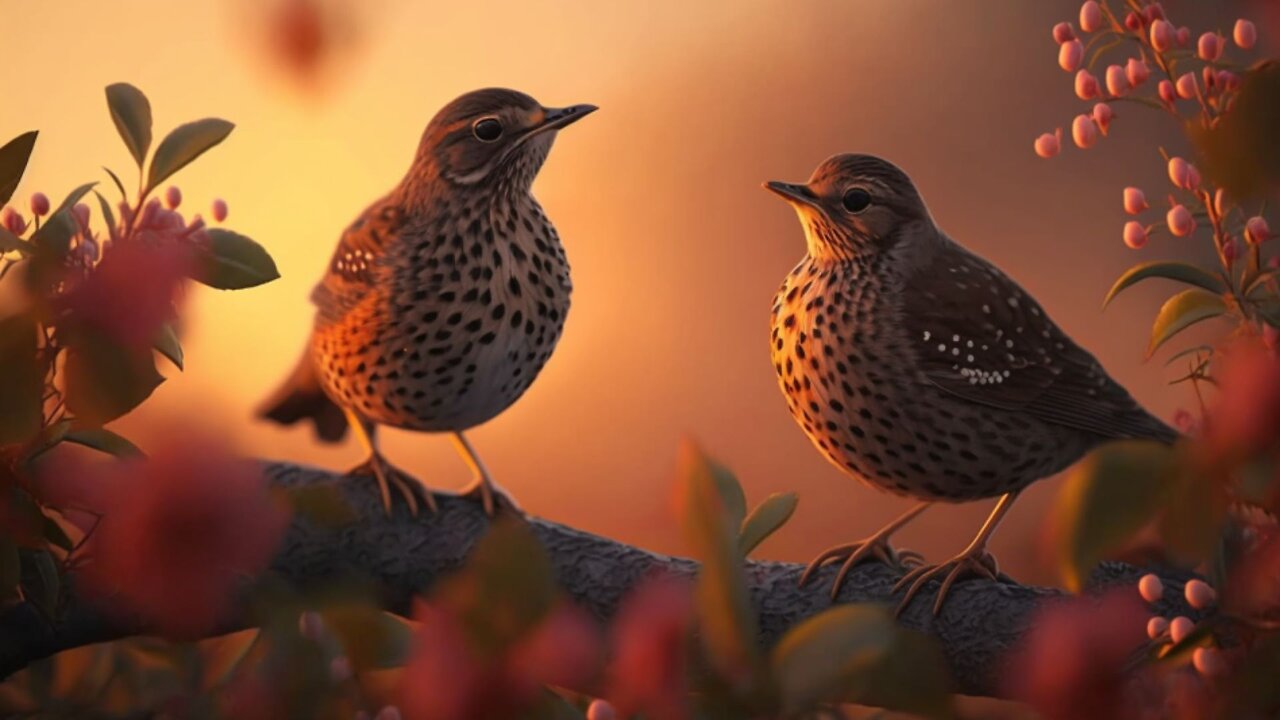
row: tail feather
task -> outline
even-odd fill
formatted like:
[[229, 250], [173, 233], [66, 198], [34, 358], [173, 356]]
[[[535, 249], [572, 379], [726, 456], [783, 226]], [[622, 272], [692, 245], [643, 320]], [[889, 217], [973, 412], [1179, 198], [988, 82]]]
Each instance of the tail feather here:
[[302, 358], [289, 377], [257, 411], [258, 416], [286, 426], [303, 421], [311, 421], [317, 435], [324, 442], [335, 443], [341, 440], [347, 432], [348, 424], [345, 414], [341, 408], [331, 400], [321, 387], [314, 365], [307, 353]]

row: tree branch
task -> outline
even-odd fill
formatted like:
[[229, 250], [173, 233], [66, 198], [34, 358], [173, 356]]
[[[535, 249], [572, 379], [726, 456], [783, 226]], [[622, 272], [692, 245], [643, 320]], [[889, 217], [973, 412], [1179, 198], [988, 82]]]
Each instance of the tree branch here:
[[[401, 504], [390, 518], [384, 516], [374, 482], [348, 481], [328, 471], [281, 463], [267, 463], [264, 470], [272, 485], [294, 487], [338, 482], [358, 518], [353, 524], [327, 529], [296, 516], [271, 570], [299, 590], [351, 575], [371, 576], [381, 587], [381, 605], [390, 612], [408, 615], [414, 595], [429, 587], [434, 580], [461, 566], [471, 547], [485, 532], [487, 521], [476, 501], [450, 496], [440, 498], [440, 514], [412, 518]], [[932, 592], [923, 593], [900, 617], [904, 626], [934, 634], [939, 639], [960, 693], [988, 696], [1000, 696], [1003, 658], [1026, 632], [1032, 612], [1042, 603], [1065, 594], [1055, 589], [976, 579], [957, 583], [938, 618], [931, 616]], [[604, 621], [612, 617], [629, 589], [656, 570], [692, 577], [697, 567], [694, 561], [661, 555], [534, 517], [530, 522], [551, 556], [560, 584], [577, 601]], [[71, 591], [56, 623], [50, 623], [27, 602], [0, 611], [0, 679], [36, 661], [62, 650], [144, 633], [142, 625], [106, 615]], [[746, 576], [760, 620], [761, 643], [770, 647], [792, 625], [831, 606], [828, 590], [837, 568], [827, 567], [804, 589], [796, 587], [803, 565], [750, 560]], [[897, 603], [890, 590], [899, 573], [879, 563], [865, 563], [851, 570], [838, 602]], [[1119, 563], [1106, 563], [1093, 575], [1093, 588], [1135, 583], [1146, 570]], [[1168, 593], [1157, 613], [1196, 615], [1176, 593]], [[248, 622], [243, 604], [224, 622], [223, 632], [245, 628]], [[1178, 589], [1190, 575], [1161, 570], [1166, 586]]]

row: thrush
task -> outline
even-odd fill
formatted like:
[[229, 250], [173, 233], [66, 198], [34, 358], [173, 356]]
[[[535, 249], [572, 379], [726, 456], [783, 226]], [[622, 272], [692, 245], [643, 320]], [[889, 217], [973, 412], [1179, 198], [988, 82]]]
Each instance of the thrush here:
[[822, 162], [806, 184], [767, 182], [766, 187], [786, 200], [797, 212], [805, 233], [808, 253], [783, 281], [772, 307], [771, 352], [778, 380], [794, 418], [822, 454], [844, 472], [877, 489], [920, 501], [911, 510], [866, 539], [828, 549], [812, 562], [800, 581], [803, 585], [822, 564], [843, 563], [831, 591], [834, 598], [850, 568], [864, 559], [903, 560], [888, 543], [890, 536], [934, 502], [963, 502], [999, 496], [997, 506], [970, 545], [946, 563], [913, 567], [895, 586], [894, 593], [906, 587], [899, 613], [932, 578], [944, 578], [932, 609], [938, 613], [953, 583], [971, 573], [995, 579], [999, 568], [985, 545], [1021, 490], [1068, 467], [1094, 446], [1114, 439], [1148, 439], [1172, 444], [1178, 433], [1143, 409], [1100, 365], [1053, 322], [1035, 299], [997, 267], [953, 241], [935, 223], [910, 177], [892, 163], [870, 155], [842, 154]]
[[494, 512], [496, 492], [491, 476], [463, 432], [499, 415], [528, 389], [551, 355], [561, 335], [570, 302], [570, 270], [558, 234], [530, 190], [559, 130], [595, 111], [591, 104], [548, 109], [524, 93], [506, 89], [485, 89], [463, 95], [442, 108], [426, 127], [408, 173], [392, 191], [366, 209], [342, 234], [325, 274], [310, 296], [317, 310], [306, 351], [289, 379], [260, 410], [262, 416], [285, 425], [310, 420], [322, 441], [337, 442], [350, 426], [370, 455], [353, 473], [371, 472], [378, 480], [384, 508], [390, 513], [393, 485], [416, 514], [419, 499], [434, 510], [432, 494], [386, 461], [376, 445], [375, 430], [380, 425], [432, 433], [449, 433], [475, 477], [467, 492], [479, 494], [489, 515]]

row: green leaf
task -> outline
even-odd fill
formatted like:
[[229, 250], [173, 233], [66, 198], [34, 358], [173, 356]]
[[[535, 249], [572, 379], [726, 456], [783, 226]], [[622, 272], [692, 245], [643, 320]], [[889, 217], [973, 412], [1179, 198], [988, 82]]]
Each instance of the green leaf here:
[[213, 118], [208, 118], [182, 125], [174, 129], [158, 146], [152, 159], [147, 187], [150, 191], [205, 152], [223, 141], [234, 128], [233, 124], [224, 120]]
[[355, 670], [383, 669], [403, 666], [409, 653], [412, 632], [406, 623], [370, 604], [361, 603], [328, 607], [321, 612], [325, 625], [341, 642], [344, 652], [350, 659]]
[[829, 702], [844, 698], [854, 689], [861, 676], [881, 661], [891, 651], [897, 630], [887, 610], [870, 604], [849, 604], [832, 608], [802, 622], [787, 632], [772, 651], [770, 663], [781, 694], [784, 713], [791, 714], [812, 709], [820, 702]]
[[0, 445], [27, 442], [39, 434], [43, 421], [43, 397], [44, 382], [37, 354], [37, 323], [29, 315], [16, 315], [0, 320], [0, 408]]
[[280, 276], [273, 260], [263, 247], [249, 238], [227, 230], [216, 228], [207, 231], [209, 243], [201, 247], [197, 257], [197, 268], [192, 278], [213, 288], [227, 290], [242, 289], [257, 286], [273, 280]]
[[10, 141], [0, 148], [0, 206], [8, 203], [21, 179], [24, 173], [38, 134], [38, 131], [30, 131], [19, 136]]
[[776, 493], [771, 495], [758, 505], [742, 523], [739, 538], [740, 551], [744, 557], [748, 555], [762, 542], [785, 523], [793, 515], [799, 500], [795, 493]]
[[1207, 270], [1187, 263], [1170, 261], [1151, 261], [1136, 265], [1124, 273], [1114, 284], [1103, 301], [1103, 309], [1123, 290], [1143, 280], [1150, 278], [1165, 278], [1196, 286], [1217, 294], [1221, 294], [1227, 291], [1227, 287], [1221, 278]]
[[155, 369], [154, 360], [150, 352], [136, 353], [99, 338], [80, 338], [68, 351], [65, 368], [66, 382], [65, 394], [67, 409], [80, 420], [92, 425], [100, 425], [124, 415], [142, 403], [165, 380]]
[[1146, 355], [1149, 359], [1161, 345], [1186, 328], [1196, 323], [1223, 315], [1227, 312], [1227, 306], [1221, 297], [1195, 289], [1190, 289], [1181, 292], [1167, 300], [1160, 310], [1153, 326]]
[[1156, 442], [1131, 440], [1111, 443], [1094, 451], [1072, 471], [1054, 507], [1057, 525], [1061, 530], [1060, 567], [1067, 587], [1076, 592], [1080, 591], [1093, 567], [1110, 552], [1120, 548], [1155, 518], [1169, 490], [1178, 462], [1176, 449]]
[[1213, 477], [1193, 472], [1184, 467], [1172, 474], [1163, 509], [1157, 525], [1165, 552], [1182, 566], [1194, 567], [1207, 558], [1216, 550], [1226, 522], [1229, 504], [1225, 486]]
[[214, 638], [201, 642], [201, 652], [203, 659], [200, 687], [206, 691], [222, 687], [233, 678], [237, 670], [265, 635], [262, 629], [252, 629]]
[[1233, 198], [1249, 198], [1264, 194], [1280, 184], [1280, 144], [1274, 142], [1275, 127], [1280, 127], [1280, 63], [1269, 61], [1256, 65], [1244, 74], [1241, 86], [1228, 111], [1209, 129], [1201, 129], [1198, 123], [1189, 126], [1192, 138], [1203, 161], [1202, 165], [1213, 184], [1222, 186]]
[[180, 370], [184, 369], [184, 360], [183, 351], [176, 333], [171, 325], [166, 323], [162, 328], [159, 336], [154, 344], [154, 348], [173, 363]]
[[61, 581], [56, 564], [51, 554], [47, 551], [36, 551], [29, 555], [31, 562], [35, 565], [37, 584], [32, 587], [23, 588], [26, 594], [36, 605], [48, 619], [55, 619], [61, 588]]
[[128, 195], [122, 182], [118, 176], [111, 170], [103, 165], [103, 170], [108, 174], [120, 193], [122, 202], [128, 202]]
[[19, 597], [18, 587], [21, 576], [21, 563], [17, 545], [12, 539], [0, 533], [0, 603], [7, 603]]
[[100, 209], [110, 237], [113, 239], [117, 236], [117, 224], [114, 212], [109, 203], [102, 194], [95, 190], [94, 193], [99, 201]]
[[312, 523], [325, 528], [336, 528], [348, 525], [356, 521], [358, 516], [347, 501], [346, 496], [336, 484], [312, 484], [287, 488], [287, 498], [295, 513], [304, 516]]
[[952, 709], [952, 695], [955, 691], [946, 660], [936, 640], [922, 633], [899, 628], [895, 635], [893, 649], [876, 664], [862, 673], [852, 692], [845, 696], [844, 701], [874, 706], [931, 718], [949, 718], [954, 716]]
[[116, 83], [106, 87], [106, 95], [112, 119], [123, 141], [141, 170], [152, 140], [152, 116], [149, 101], [139, 89], [127, 83]]
[[140, 458], [146, 456], [137, 446], [127, 439], [105, 428], [97, 427], [95, 428], [81, 428], [69, 430], [64, 437], [64, 441], [73, 443], [87, 447], [121, 458]]
[[42, 529], [45, 540], [51, 544], [64, 550], [70, 552], [75, 545], [60, 524], [55, 520], [47, 515], [43, 515]]

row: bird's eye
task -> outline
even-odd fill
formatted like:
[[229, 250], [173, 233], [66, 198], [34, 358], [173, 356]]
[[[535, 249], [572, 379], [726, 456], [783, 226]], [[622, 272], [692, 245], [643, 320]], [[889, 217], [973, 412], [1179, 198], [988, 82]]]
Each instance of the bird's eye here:
[[476, 121], [473, 126], [473, 133], [476, 138], [483, 142], [494, 142], [502, 135], [503, 131], [502, 123], [496, 118], [492, 117], [485, 117]]
[[866, 209], [871, 203], [871, 197], [869, 193], [862, 189], [855, 188], [850, 190], [845, 193], [842, 199], [842, 205], [850, 213], [859, 213]]

